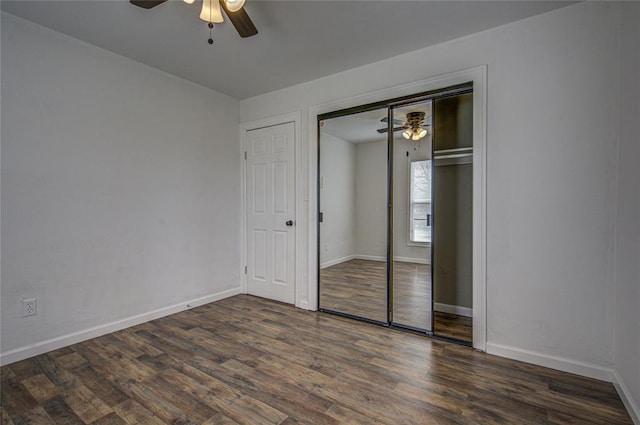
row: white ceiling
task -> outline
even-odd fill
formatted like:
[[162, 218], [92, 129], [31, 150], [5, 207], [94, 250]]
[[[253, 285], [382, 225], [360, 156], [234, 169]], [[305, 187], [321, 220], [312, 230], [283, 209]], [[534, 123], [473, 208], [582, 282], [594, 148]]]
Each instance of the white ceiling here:
[[[378, 129], [388, 128], [385, 118], [387, 118], [387, 108], [384, 108], [323, 120], [321, 132], [329, 134], [342, 140], [357, 144], [382, 141], [387, 139], [387, 133], [378, 133]], [[431, 100], [427, 102], [400, 107], [394, 110], [394, 127], [401, 127], [406, 121], [406, 115], [410, 112], [425, 112], [424, 126], [430, 131], [432, 108]], [[394, 134], [396, 138], [401, 139], [400, 132], [396, 131]]]
[[328, 75], [559, 8], [574, 2], [561, 1], [433, 1], [371, 0], [341, 1], [318, 0], [295, 1], [248, 0], [245, 8], [260, 32], [257, 36], [242, 40], [228, 21], [214, 28], [214, 46], [207, 45], [208, 29], [206, 23], [198, 19], [200, 4], [189, 5], [173, 0], [148, 11], [134, 6], [125, 0], [71, 1], [46, 0], [42, 1], [13, 1], [1, 0], [0, 6], [2, 10], [143, 63], [239, 99], [243, 99]]

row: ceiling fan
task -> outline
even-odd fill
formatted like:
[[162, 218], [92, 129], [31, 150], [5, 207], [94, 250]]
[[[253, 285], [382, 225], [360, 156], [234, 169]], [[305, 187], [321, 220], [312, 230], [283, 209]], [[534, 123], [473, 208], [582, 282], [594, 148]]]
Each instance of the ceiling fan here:
[[[224, 19], [222, 12], [223, 10], [241, 37], [246, 38], [256, 35], [258, 32], [254, 24], [244, 8], [245, 0], [202, 0], [202, 9], [199, 18], [208, 23], [208, 25], [211, 33], [214, 23], [222, 23]], [[130, 0], [130, 4], [146, 9], [150, 9], [159, 5], [168, 0]], [[183, 0], [185, 3], [192, 4], [196, 0]], [[210, 44], [214, 43], [210, 33], [209, 43]]]
[[[421, 139], [428, 134], [425, 127], [429, 127], [431, 124], [424, 124], [425, 112], [418, 111], [416, 112], [409, 112], [406, 116], [406, 121], [403, 121], [395, 119], [393, 121], [393, 126], [392, 132], [403, 131], [402, 136], [406, 139], [416, 141]], [[388, 128], [377, 129], [377, 133], [384, 133], [388, 132]], [[383, 117], [380, 122], [388, 122], [387, 117]]]

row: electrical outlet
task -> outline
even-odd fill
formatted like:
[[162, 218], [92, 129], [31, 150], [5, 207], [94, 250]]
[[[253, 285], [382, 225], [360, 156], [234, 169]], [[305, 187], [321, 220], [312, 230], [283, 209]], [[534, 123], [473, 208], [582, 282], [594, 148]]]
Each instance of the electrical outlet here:
[[29, 299], [23, 299], [22, 302], [22, 317], [24, 317], [36, 315], [37, 311], [37, 309], [36, 298], [31, 298]]

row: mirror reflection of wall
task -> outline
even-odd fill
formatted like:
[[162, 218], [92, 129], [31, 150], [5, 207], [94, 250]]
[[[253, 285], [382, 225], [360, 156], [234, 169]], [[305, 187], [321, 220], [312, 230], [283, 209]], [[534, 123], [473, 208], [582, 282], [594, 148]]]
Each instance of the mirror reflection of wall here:
[[347, 260], [356, 253], [356, 168], [356, 145], [352, 143], [323, 132], [322, 137], [320, 191], [321, 191], [323, 220], [322, 225], [322, 246], [320, 252], [320, 260], [321, 268]]

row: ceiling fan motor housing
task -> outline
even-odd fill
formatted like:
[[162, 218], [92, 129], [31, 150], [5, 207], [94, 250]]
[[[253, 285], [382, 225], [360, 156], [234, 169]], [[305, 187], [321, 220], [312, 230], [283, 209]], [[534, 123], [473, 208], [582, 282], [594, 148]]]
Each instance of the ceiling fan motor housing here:
[[410, 125], [420, 125], [424, 119], [425, 117], [425, 112], [417, 111], [418, 112], [413, 112], [407, 113], [407, 124]]

